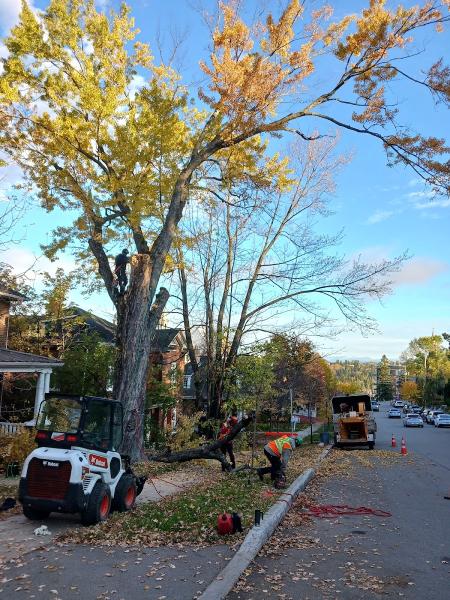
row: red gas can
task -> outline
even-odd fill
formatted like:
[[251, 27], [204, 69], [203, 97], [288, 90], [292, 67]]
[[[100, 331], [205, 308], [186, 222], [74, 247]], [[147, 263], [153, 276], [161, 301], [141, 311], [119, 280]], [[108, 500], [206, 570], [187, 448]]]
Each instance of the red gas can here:
[[219, 535], [225, 535], [230, 534], [234, 532], [233, 520], [232, 515], [227, 513], [223, 513], [218, 516], [217, 528]]

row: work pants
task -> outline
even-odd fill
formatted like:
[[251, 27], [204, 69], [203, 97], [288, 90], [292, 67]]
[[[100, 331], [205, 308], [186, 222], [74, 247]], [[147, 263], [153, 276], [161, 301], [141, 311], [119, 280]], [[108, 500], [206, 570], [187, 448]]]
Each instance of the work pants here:
[[124, 295], [128, 280], [126, 272], [126, 266], [120, 266], [116, 268], [115, 272], [116, 274], [119, 287], [119, 293]]
[[257, 468], [258, 474], [262, 476], [270, 472], [272, 481], [278, 480], [283, 474], [283, 468], [281, 458], [274, 455], [270, 453], [264, 448], [264, 453], [266, 457], [270, 463], [270, 467]]
[[[233, 446], [232, 442], [228, 442], [223, 446], [221, 447], [221, 451], [226, 459], [227, 452], [228, 453], [231, 464], [234, 470], [236, 468], [235, 457], [233, 451]], [[222, 471], [225, 471], [225, 467], [226, 466], [222, 465]]]

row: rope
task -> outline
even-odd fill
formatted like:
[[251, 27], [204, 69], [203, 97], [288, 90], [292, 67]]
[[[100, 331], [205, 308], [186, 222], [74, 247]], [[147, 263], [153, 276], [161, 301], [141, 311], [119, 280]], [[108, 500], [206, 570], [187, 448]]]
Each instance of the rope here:
[[160, 481], [178, 488], [183, 490], [186, 489], [185, 486], [182, 486], [178, 484], [173, 483], [172, 481], [168, 481], [159, 477], [155, 477], [151, 479], [154, 486], [153, 480]]
[[158, 491], [154, 482], [152, 478], [150, 478], [146, 481], [152, 484], [154, 488], [156, 493], [161, 497], [159, 498], [164, 498], [164, 496]]
[[393, 515], [389, 512], [362, 506], [360, 507], [353, 507], [346, 505], [321, 505], [317, 506], [313, 506], [309, 507], [309, 511], [304, 514], [319, 518], [334, 518], [346, 515], [355, 516], [366, 515], [382, 517], [390, 517]]

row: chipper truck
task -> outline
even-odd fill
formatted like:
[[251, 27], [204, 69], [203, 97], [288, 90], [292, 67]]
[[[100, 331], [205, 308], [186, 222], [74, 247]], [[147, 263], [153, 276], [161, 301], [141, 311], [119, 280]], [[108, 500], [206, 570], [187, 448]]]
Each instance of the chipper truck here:
[[131, 510], [145, 483], [145, 477], [136, 477], [131, 468], [129, 459], [118, 451], [122, 440], [123, 424], [122, 404], [114, 400], [97, 397], [51, 394], [46, 395], [40, 407], [36, 423], [36, 440], [38, 448], [32, 451], [24, 462], [19, 487], [19, 499], [26, 517], [33, 520], [41, 520], [47, 518], [51, 512], [70, 513], [80, 513], [82, 522], [87, 525], [94, 524], [106, 520], [111, 510], [126, 511]]
[[370, 449], [374, 449], [377, 427], [376, 422], [372, 413], [370, 396], [366, 394], [356, 394], [350, 395], [334, 396], [332, 400], [334, 436], [334, 443], [336, 447], [345, 447], [363, 445], [367, 445]]

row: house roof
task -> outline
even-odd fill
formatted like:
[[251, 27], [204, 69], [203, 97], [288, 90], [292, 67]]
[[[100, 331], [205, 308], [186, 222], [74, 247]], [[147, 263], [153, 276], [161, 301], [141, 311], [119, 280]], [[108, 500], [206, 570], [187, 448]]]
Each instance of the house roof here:
[[114, 341], [116, 333], [116, 325], [100, 317], [77, 306], [71, 306], [70, 309], [72, 311], [78, 316], [82, 318], [92, 331], [96, 331], [104, 341], [110, 343]]
[[[85, 321], [91, 330], [96, 331], [105, 342], [113, 342], [116, 335], [116, 325], [100, 317], [77, 306], [71, 306], [70, 309]], [[156, 330], [155, 335], [152, 341], [152, 351], [168, 351], [169, 349], [185, 343], [183, 330], [176, 328], [165, 328]], [[182, 337], [177, 340], [178, 336]]]
[[3, 348], [0, 348], [0, 369], [5, 369], [9, 367], [17, 368], [22, 366], [25, 367], [59, 367], [63, 365], [63, 361], [51, 357], [47, 357]]
[[99, 334], [103, 341], [110, 343], [114, 341], [116, 333], [116, 328], [115, 324], [75, 305], [72, 305], [67, 308], [65, 316], [59, 319], [48, 319], [42, 318], [42, 323], [49, 323], [57, 321], [68, 321], [79, 318], [87, 325], [90, 331], [94, 331]]
[[0, 285], [0, 299], [4, 299], [12, 301], [22, 301], [26, 299], [26, 296], [15, 290]]
[[[180, 344], [180, 342], [184, 344], [184, 334], [182, 333], [183, 329], [169, 328], [164, 329], [157, 329], [153, 338], [151, 347], [153, 351], [168, 351], [171, 347], [175, 347]], [[181, 334], [182, 338], [178, 340], [176, 338]]]

